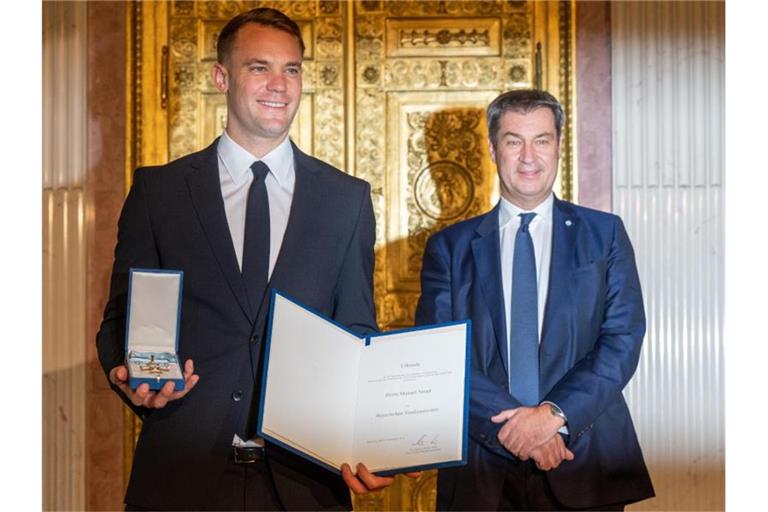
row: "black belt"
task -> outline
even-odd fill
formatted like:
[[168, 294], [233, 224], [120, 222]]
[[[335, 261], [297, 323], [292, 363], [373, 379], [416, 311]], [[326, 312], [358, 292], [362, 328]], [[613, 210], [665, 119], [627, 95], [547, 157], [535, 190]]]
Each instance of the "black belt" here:
[[264, 447], [254, 446], [246, 446], [242, 447], [238, 446], [233, 446], [234, 454], [234, 462], [237, 464], [250, 464], [258, 462], [263, 462], [265, 459], [265, 454]]

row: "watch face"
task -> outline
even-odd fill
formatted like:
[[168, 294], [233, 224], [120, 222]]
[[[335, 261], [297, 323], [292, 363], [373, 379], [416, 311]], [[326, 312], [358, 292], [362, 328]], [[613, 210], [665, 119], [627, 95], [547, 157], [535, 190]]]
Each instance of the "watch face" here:
[[565, 421], [565, 416], [563, 412], [559, 407], [555, 405], [550, 403], [550, 408], [552, 415], [562, 417]]

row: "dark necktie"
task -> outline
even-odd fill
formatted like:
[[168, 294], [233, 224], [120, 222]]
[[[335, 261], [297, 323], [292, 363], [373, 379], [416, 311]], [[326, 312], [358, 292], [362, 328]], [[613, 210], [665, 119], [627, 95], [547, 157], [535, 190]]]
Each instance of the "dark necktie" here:
[[245, 223], [244, 240], [242, 260], [242, 274], [246, 287], [253, 314], [257, 313], [267, 287], [270, 246], [270, 222], [268, 197], [265, 182], [266, 177], [269, 172], [268, 166], [263, 161], [256, 161], [251, 167], [253, 174], [253, 180], [248, 193]]
[[539, 404], [539, 364], [537, 276], [533, 243], [529, 230], [529, 225], [536, 213], [520, 213], [521, 223], [516, 235], [514, 249], [512, 277], [512, 299], [510, 319], [509, 384], [511, 394], [526, 406], [534, 406]]

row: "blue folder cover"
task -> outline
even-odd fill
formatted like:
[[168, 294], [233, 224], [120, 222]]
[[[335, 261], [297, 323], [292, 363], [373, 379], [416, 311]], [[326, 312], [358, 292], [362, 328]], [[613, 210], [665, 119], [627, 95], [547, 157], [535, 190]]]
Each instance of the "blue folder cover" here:
[[[267, 389], [270, 355], [276, 298], [279, 296], [306, 310], [358, 338], [363, 345], [368, 346], [377, 339], [391, 335], [455, 325], [466, 325], [463, 412], [462, 445], [460, 459], [425, 465], [405, 467], [375, 472], [376, 475], [385, 476], [401, 473], [426, 470], [465, 465], [467, 460], [469, 406], [471, 320], [444, 323], [427, 326], [423, 326], [380, 333], [373, 333], [366, 336], [362, 336], [353, 332], [337, 322], [308, 306], [278, 290], [273, 289], [271, 295], [263, 365], [260, 405], [257, 431], [259, 436], [325, 468], [340, 475], [340, 468], [334, 467], [304, 451], [295, 448], [270, 435], [263, 430], [264, 408]], [[329, 372], [334, 368], [328, 368]]]

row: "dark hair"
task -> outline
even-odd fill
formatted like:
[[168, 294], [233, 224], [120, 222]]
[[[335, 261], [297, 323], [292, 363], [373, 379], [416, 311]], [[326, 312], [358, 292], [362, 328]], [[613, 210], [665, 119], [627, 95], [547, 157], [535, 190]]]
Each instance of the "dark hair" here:
[[238, 15], [231, 19], [224, 27], [218, 35], [217, 44], [217, 58], [218, 62], [223, 64], [225, 59], [231, 51], [233, 43], [240, 28], [247, 23], [254, 23], [260, 25], [274, 28], [288, 33], [296, 37], [299, 43], [302, 56], [305, 50], [305, 45], [298, 25], [290, 18], [280, 11], [272, 8], [262, 7], [253, 9]]
[[487, 109], [487, 121], [488, 131], [491, 142], [495, 144], [500, 118], [505, 112], [511, 111], [525, 114], [540, 108], [549, 108], [554, 116], [557, 138], [560, 138], [565, 120], [565, 115], [562, 106], [555, 97], [546, 91], [533, 89], [521, 89], [509, 91], [498, 96], [490, 103]]

